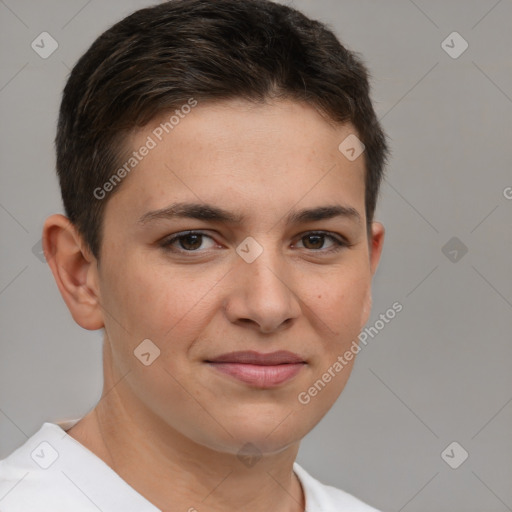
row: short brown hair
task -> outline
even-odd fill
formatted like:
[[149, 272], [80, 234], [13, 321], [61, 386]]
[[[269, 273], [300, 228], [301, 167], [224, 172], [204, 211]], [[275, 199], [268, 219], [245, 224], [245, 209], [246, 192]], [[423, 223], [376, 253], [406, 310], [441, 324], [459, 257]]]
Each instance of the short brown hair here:
[[373, 219], [379, 189], [388, 153], [385, 135], [376, 117], [369, 95], [368, 71], [358, 56], [345, 48], [324, 24], [310, 19], [295, 9], [266, 0], [172, 0], [156, 6], [139, 10], [117, 23], [100, 35], [74, 67], [64, 89], [56, 135], [57, 171], [66, 215], [77, 228], [95, 257], [99, 259], [102, 236], [102, 221], [106, 200], [97, 199], [93, 191], [107, 182], [121, 163], [128, 134], [165, 113], [186, 104], [192, 98], [200, 102], [239, 98], [260, 102], [273, 98], [286, 98], [309, 103], [337, 124], [351, 121], [365, 147], [365, 206], [368, 223]]

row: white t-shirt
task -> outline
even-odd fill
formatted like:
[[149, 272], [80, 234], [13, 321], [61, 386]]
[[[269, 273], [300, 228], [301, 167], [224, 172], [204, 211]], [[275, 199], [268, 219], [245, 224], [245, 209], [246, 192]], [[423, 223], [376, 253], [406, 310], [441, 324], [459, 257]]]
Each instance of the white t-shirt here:
[[[70, 436], [58, 424], [44, 423], [39, 431], [27, 440], [24, 444], [5, 459], [0, 461], [0, 512], [161, 512], [153, 505], [129, 485], [102, 460]], [[305, 496], [307, 512], [379, 512], [345, 492], [336, 488], [322, 484], [311, 476], [295, 462], [293, 468], [301, 483]], [[189, 510], [193, 511], [195, 507], [199, 512], [202, 508], [199, 499], [197, 504], [192, 503]]]

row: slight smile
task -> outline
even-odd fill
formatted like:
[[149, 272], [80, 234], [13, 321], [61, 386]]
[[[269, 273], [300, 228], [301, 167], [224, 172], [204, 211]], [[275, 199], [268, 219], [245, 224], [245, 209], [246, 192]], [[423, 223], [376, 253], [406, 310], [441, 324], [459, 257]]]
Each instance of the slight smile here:
[[241, 352], [232, 352], [206, 361], [211, 367], [222, 373], [226, 374], [254, 387], [261, 388], [272, 388], [290, 380], [298, 374], [307, 363], [300, 357], [296, 354], [286, 351], [280, 351], [264, 354], [253, 351], [245, 351]]

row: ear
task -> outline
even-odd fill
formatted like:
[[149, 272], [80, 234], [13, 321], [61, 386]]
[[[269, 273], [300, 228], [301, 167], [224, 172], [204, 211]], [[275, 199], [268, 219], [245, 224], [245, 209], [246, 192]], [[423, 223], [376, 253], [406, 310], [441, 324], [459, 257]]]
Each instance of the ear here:
[[385, 232], [385, 228], [381, 223], [377, 222], [372, 222], [371, 228], [371, 232], [369, 235], [370, 263], [371, 273], [373, 277], [377, 269], [380, 259], [382, 252], [384, 240]]
[[[369, 259], [371, 276], [373, 277], [377, 269], [382, 252], [385, 233], [385, 228], [380, 222], [372, 222], [370, 234], [368, 234], [369, 254]], [[366, 296], [364, 302], [361, 323], [361, 328], [366, 324], [370, 315], [372, 306], [372, 299], [371, 282], [368, 287]]]
[[44, 254], [62, 296], [75, 322], [85, 329], [96, 330], [104, 327], [100, 301], [97, 261], [87, 248], [76, 228], [66, 216], [55, 214], [46, 219], [43, 229], [42, 243]]

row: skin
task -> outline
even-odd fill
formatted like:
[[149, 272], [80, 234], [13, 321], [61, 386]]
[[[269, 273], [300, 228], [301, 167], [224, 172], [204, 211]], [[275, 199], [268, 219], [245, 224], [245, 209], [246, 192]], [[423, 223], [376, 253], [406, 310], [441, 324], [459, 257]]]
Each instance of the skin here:
[[[371, 306], [371, 284], [382, 250], [384, 227], [376, 221], [367, 232], [364, 202], [364, 155], [351, 162], [337, 149], [346, 136], [356, 131], [350, 124], [334, 125], [309, 105], [285, 99], [257, 105], [240, 100], [198, 104], [139, 164], [106, 199], [103, 239], [99, 263], [66, 217], [58, 214], [48, 217], [43, 230], [43, 245], [57, 285], [75, 321], [85, 329], [104, 329], [104, 394], [96, 407], [67, 432], [111, 467], [137, 491], [162, 510], [175, 512], [192, 509], [216, 512], [231, 510], [294, 512], [305, 510], [304, 495], [292, 468], [302, 438], [321, 420], [343, 390], [355, 360], [350, 361], [306, 406], [298, 402], [298, 394], [308, 390], [351, 345], [367, 321]], [[306, 363], [294, 378], [270, 390], [253, 387], [213, 369], [204, 361], [235, 350], [253, 350], [266, 353], [284, 349], [300, 355]], [[160, 219], [142, 223], [138, 219], [147, 212], [162, 209], [175, 202], [207, 203], [246, 216], [240, 224], [184, 218]], [[345, 216], [286, 225], [286, 216], [294, 210], [339, 205], [355, 209], [360, 218]], [[147, 367], [133, 353], [143, 339], [150, 339], [161, 351], [159, 356]], [[235, 250], [250, 235], [264, 250], [252, 263], [247, 263]], [[156, 119], [126, 141], [131, 151], [141, 147], [161, 120]], [[262, 456], [251, 468], [242, 463], [237, 454], [248, 441]], [[164, 239], [187, 230], [201, 230], [207, 237], [177, 241], [165, 249], [160, 244]], [[351, 245], [329, 253], [336, 244], [330, 237], [310, 237], [313, 230], [346, 238]]]

